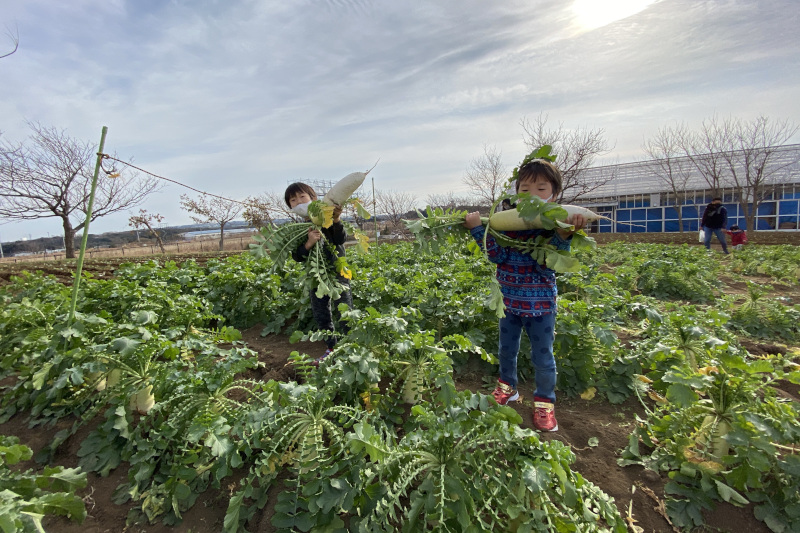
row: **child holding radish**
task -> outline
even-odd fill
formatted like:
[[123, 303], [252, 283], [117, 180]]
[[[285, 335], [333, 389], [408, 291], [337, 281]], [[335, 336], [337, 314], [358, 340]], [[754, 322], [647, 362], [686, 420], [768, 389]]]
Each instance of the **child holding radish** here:
[[[335, 204], [333, 208], [333, 223], [327, 228], [313, 226], [309, 228], [307, 239], [303, 242], [291, 253], [294, 261], [305, 262], [314, 246], [323, 246], [327, 240], [333, 247], [324, 247], [325, 258], [330, 262], [330, 268], [334, 268], [337, 258], [344, 257], [345, 253], [344, 244], [347, 238], [347, 233], [340, 219], [343, 206]], [[318, 297], [314, 290], [310, 291], [311, 309], [315, 321], [321, 330], [335, 331], [332, 309], [338, 309], [339, 304], [344, 303], [352, 308], [352, 298], [349, 286], [349, 279], [340, 273], [336, 273], [337, 280], [345, 288], [338, 299], [331, 306], [331, 297], [327, 295]], [[298, 206], [317, 200], [317, 195], [312, 187], [304, 183], [298, 182], [292, 184], [286, 189], [284, 199], [290, 209], [294, 209]], [[327, 349], [323, 355], [312, 363], [316, 366], [332, 352], [337, 340], [335, 336], [330, 336], [325, 339]], [[339, 329], [346, 333], [346, 325], [340, 322]]]
[[[534, 427], [541, 431], [557, 431], [558, 427], [554, 412], [556, 377], [556, 366], [553, 351], [557, 291], [555, 272], [534, 260], [530, 255], [514, 248], [500, 246], [491, 235], [486, 235], [486, 252], [489, 260], [497, 264], [496, 276], [500, 286], [505, 306], [505, 317], [500, 319], [499, 352], [500, 377], [493, 395], [497, 402], [503, 405], [519, 399], [517, 388], [517, 360], [523, 327], [527, 333], [531, 346], [531, 361], [535, 369], [535, 382], [533, 420]], [[547, 202], [558, 196], [562, 189], [561, 173], [554, 164], [545, 159], [534, 159], [519, 167], [516, 189], [517, 193], [528, 193]], [[582, 214], [573, 214], [565, 221], [575, 228], [548, 230], [537, 229], [503, 232], [515, 240], [531, 240], [541, 235], [552, 235], [549, 243], [560, 249], [569, 250], [573, 232], [585, 227], [586, 219]], [[478, 244], [483, 246], [485, 230], [478, 211], [467, 214], [464, 224]]]

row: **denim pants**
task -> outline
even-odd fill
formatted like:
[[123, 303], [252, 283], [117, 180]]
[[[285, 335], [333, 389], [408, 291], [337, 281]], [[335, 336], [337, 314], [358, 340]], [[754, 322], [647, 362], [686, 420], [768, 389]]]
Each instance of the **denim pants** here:
[[712, 234], [716, 235], [722, 246], [724, 253], [728, 253], [727, 245], [726, 241], [726, 237], [723, 229], [719, 228], [710, 228], [703, 226], [704, 234], [705, 234], [704, 245], [706, 249], [710, 249]]
[[[329, 296], [325, 296], [318, 298], [312, 289], [310, 296], [311, 309], [313, 316], [320, 330], [336, 331], [333, 320], [333, 311], [338, 312], [338, 305], [342, 303], [347, 304], [352, 310], [352, 296], [349, 287], [349, 283], [345, 282], [346, 290], [342, 292], [341, 296], [331, 306], [331, 300]], [[329, 336], [324, 339], [326, 344], [329, 349], [333, 349], [337, 342], [337, 336]], [[348, 330], [346, 323], [339, 322], [339, 329], [341, 332], [346, 334]]]
[[499, 358], [500, 374], [500, 379], [515, 389], [518, 381], [517, 372], [517, 359], [520, 347], [522, 328], [526, 331], [530, 340], [531, 348], [531, 361], [535, 371], [535, 389], [534, 396], [555, 402], [556, 366], [553, 351], [555, 320], [556, 316], [555, 312], [533, 317], [521, 317], [506, 311], [506, 316], [500, 320]]

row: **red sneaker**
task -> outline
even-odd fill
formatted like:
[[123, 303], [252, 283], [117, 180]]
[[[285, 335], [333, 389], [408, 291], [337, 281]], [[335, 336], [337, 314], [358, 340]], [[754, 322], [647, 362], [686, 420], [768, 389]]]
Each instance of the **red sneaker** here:
[[533, 419], [533, 425], [537, 430], [545, 432], [554, 432], [558, 430], [558, 426], [554, 411], [554, 404], [548, 401], [540, 400], [534, 400]]
[[517, 390], [513, 388], [509, 385], [499, 379], [496, 389], [493, 391], [493, 395], [498, 404], [505, 405], [509, 402], [519, 400], [520, 396]]

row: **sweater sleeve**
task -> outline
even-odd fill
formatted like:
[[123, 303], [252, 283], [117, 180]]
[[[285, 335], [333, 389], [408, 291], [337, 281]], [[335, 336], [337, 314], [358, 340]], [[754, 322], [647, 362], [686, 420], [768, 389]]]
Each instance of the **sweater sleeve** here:
[[297, 247], [292, 253], [292, 257], [295, 261], [300, 262], [305, 262], [309, 255], [310, 251], [305, 248], [305, 242]]
[[341, 221], [332, 224], [329, 228], [323, 228], [322, 232], [325, 236], [332, 244], [337, 245], [344, 245], [347, 238], [347, 234], [343, 224], [342, 225]]
[[571, 248], [572, 235], [564, 239], [555, 231], [553, 236], [549, 242], [549, 244], [556, 246], [560, 250], [564, 250], [569, 251]]
[[[505, 262], [507, 258], [508, 252], [507, 248], [500, 246], [493, 237], [491, 234], [486, 237], [486, 249], [487, 255], [490, 261], [497, 264]], [[471, 234], [479, 246], [483, 247], [483, 242], [485, 231], [485, 227], [481, 225], [470, 230]]]

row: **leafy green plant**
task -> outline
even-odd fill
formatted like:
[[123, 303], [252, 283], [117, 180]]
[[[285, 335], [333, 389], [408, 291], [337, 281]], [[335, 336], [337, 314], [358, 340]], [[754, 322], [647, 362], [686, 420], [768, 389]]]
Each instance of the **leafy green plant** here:
[[598, 384], [597, 375], [602, 368], [604, 361], [612, 358], [613, 352], [612, 348], [617, 342], [617, 338], [606, 324], [596, 319], [598, 308], [581, 301], [562, 300], [557, 322], [554, 350], [558, 366], [558, 388], [569, 396], [579, 395]]
[[[242, 482], [242, 487], [231, 499], [225, 519], [225, 531], [239, 531], [240, 525], [266, 502], [265, 493], [285, 467], [288, 476], [282, 480], [283, 490], [278, 498], [272, 523], [279, 531], [304, 530], [324, 526], [332, 530], [340, 529], [345, 525], [339, 515], [350, 510], [356, 497], [361, 491], [359, 476], [364, 459], [347, 448], [346, 431], [354, 424], [367, 418], [367, 412], [355, 407], [331, 404], [330, 390], [319, 390], [313, 387], [291, 383], [280, 385], [280, 392], [275, 394], [276, 403], [271, 410], [261, 410], [259, 418], [252, 421], [250, 442], [253, 456], [249, 475]], [[244, 499], [254, 502], [248, 505]]]
[[773, 298], [765, 297], [772, 288], [768, 285], [761, 285], [747, 280], [748, 294], [743, 304], [732, 309], [731, 314], [730, 326], [734, 329], [758, 338], [772, 339], [777, 338], [790, 341], [800, 338], [800, 305], [789, 306]]
[[621, 465], [636, 464], [669, 472], [670, 481], [665, 488], [670, 497], [667, 502], [667, 510], [673, 522], [680, 527], [693, 527], [703, 524], [702, 511], [712, 509], [716, 500], [739, 505], [755, 503], [754, 514], [774, 531], [792, 531], [800, 525], [800, 495], [793, 489], [800, 481], [800, 461], [795, 451], [800, 438], [800, 424], [796, 416], [797, 405], [778, 399], [770, 384], [775, 382], [775, 364], [786, 365], [782, 359], [746, 361], [736, 354], [719, 352], [719, 367], [705, 367], [696, 372], [676, 367], [664, 376], [663, 381], [670, 384], [667, 396], [655, 409], [648, 409], [648, 418], [640, 420], [620, 461]]
[[362, 531], [542, 531], [565, 530], [625, 532], [625, 525], [613, 503], [568, 467], [575, 456], [557, 441], [543, 444], [533, 432], [518, 428], [519, 416], [509, 407], [492, 405], [486, 396], [465, 393], [440, 414], [419, 405], [411, 408], [419, 429], [408, 434], [398, 443], [364, 423], [357, 424], [351, 438], [351, 449], [367, 453], [376, 464], [375, 469], [365, 469], [366, 483], [358, 527]]
[[87, 485], [86, 475], [79, 468], [45, 467], [39, 474], [31, 470], [19, 471], [8, 467], [30, 459], [33, 451], [27, 446], [20, 444], [18, 437], [0, 435], [0, 509], [0, 530], [6, 533], [43, 531], [42, 520], [45, 515], [62, 515], [80, 523], [86, 518], [85, 502], [74, 492]]

